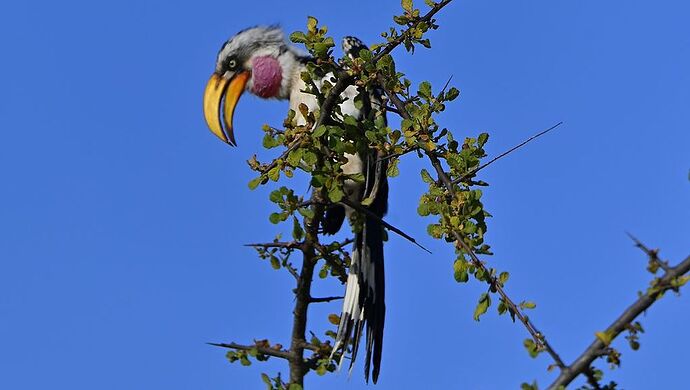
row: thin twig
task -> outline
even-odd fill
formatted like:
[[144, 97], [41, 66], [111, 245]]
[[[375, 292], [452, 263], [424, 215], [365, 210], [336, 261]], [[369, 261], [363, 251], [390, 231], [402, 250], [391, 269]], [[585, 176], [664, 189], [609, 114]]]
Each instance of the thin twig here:
[[[673, 281], [689, 272], [690, 272], [690, 256], [674, 267], [670, 267], [660, 279], [657, 285], [661, 287], [661, 290], [653, 294], [645, 294], [640, 297], [630, 306], [606, 329], [605, 333], [613, 340], [622, 332], [641, 314], [647, 311], [652, 304], [657, 301], [660, 295], [669, 290], [673, 289]], [[548, 389], [557, 389], [561, 386], [566, 386], [570, 383], [580, 374], [590, 367], [593, 361], [600, 356], [600, 351], [607, 347], [601, 339], [596, 338], [584, 352], [570, 365], [564, 368], [556, 380], [550, 385]]]
[[446, 89], [449, 85], [452, 80], [453, 76], [454, 75], [450, 75], [444, 86], [437, 96], [437, 99], [440, 99], [441, 95], [446, 91]]
[[243, 246], [249, 247], [262, 248], [278, 248], [293, 249], [297, 249], [301, 247], [302, 243], [300, 242], [293, 241], [291, 242], [281, 242], [259, 243], [254, 243], [244, 244]]
[[294, 277], [296, 281], [299, 281], [299, 274], [297, 270], [292, 264], [288, 262], [284, 268], [286, 268], [290, 274]]
[[332, 296], [330, 297], [320, 297], [316, 298], [312, 297], [310, 300], [311, 303], [332, 302], [331, 301], [343, 299], [345, 297], [341, 296]]
[[256, 243], [244, 244], [244, 246], [256, 248], [262, 248], [265, 250], [269, 248], [274, 248], [287, 249], [286, 253], [281, 252], [281, 255], [285, 256], [284, 260], [286, 264], [285, 264], [284, 268], [297, 280], [299, 280], [299, 276], [298, 272], [295, 267], [291, 263], [286, 260], [292, 249], [298, 249], [302, 246], [301, 242], [294, 241], [290, 242], [277, 242], [265, 243]]
[[653, 262], [659, 265], [664, 271], [668, 272], [671, 269], [667, 262], [661, 260], [658, 255], [658, 249], [651, 249], [644, 245], [643, 243], [630, 233], [626, 232], [626, 233], [634, 242], [636, 247], [642, 250], [649, 258]]
[[254, 345], [243, 345], [235, 343], [219, 343], [207, 342], [208, 345], [231, 349], [249, 351], [255, 349], [258, 353], [275, 357], [282, 358], [287, 360], [291, 360], [294, 356], [290, 351], [265, 347], [262, 347]]
[[363, 206], [354, 202], [353, 202], [346, 198], [344, 198], [339, 202], [354, 209], [365, 214], [390, 230], [394, 232], [422, 249], [430, 254], [433, 253], [417, 242], [414, 238], [387, 222], [370, 210]]
[[[486, 280], [499, 295], [504, 302], [521, 322], [533, 338], [537, 346], [546, 350], [555, 362], [561, 368], [565, 366], [564, 362], [548, 342], [543, 334], [539, 332], [527, 316], [523, 314], [519, 308], [505, 292], [501, 283], [494, 277], [490, 277]], [[454, 185], [445, 171], [437, 155], [431, 152], [425, 151], [426, 154], [437, 173], [439, 181], [444, 185], [446, 189], [451, 195], [455, 195], [455, 190]], [[453, 232], [457, 244], [463, 251], [469, 255], [472, 260], [473, 265], [483, 271], [485, 275], [490, 275], [489, 271], [480, 259], [476, 255], [472, 249], [464, 242], [464, 237], [457, 231]], [[404, 104], [397, 95], [388, 89], [384, 88], [385, 93], [401, 113], [404, 119], [410, 119], [411, 117], [407, 111]]]
[[453, 184], [457, 184], [464, 181], [468, 178], [473, 176], [479, 171], [485, 168], [496, 161], [502, 158], [525, 145], [535, 139], [543, 135], [560, 126], [563, 122], [562, 121], [547, 129], [540, 132], [534, 135], [517, 145], [502, 153], [496, 157], [472, 170], [466, 173], [462, 176], [452, 181]]
[[420, 146], [414, 146], [400, 153], [395, 153], [380, 157], [378, 160], [381, 161], [387, 160], [400, 157], [414, 151], [420, 150]]

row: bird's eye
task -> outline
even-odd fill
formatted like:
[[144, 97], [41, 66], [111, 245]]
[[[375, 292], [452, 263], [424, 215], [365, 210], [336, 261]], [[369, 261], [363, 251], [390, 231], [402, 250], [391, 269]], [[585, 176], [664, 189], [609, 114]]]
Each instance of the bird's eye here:
[[235, 59], [231, 59], [228, 61], [228, 65], [227, 65], [230, 70], [234, 70], [236, 68], [237, 64], [236, 60]]

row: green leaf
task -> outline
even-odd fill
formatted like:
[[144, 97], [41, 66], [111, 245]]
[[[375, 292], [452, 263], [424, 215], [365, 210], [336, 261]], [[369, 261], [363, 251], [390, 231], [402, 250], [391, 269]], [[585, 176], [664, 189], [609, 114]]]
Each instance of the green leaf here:
[[419, 95], [426, 98], [430, 98], [432, 96], [431, 85], [428, 81], [425, 81], [419, 84]]
[[488, 133], [481, 133], [478, 137], [478, 145], [480, 148], [484, 146], [488, 140], [489, 138], [489, 137]]
[[412, 128], [414, 124], [412, 120], [408, 119], [403, 119], [401, 122], [401, 130], [405, 131], [406, 130]]
[[399, 175], [399, 171], [398, 164], [399, 160], [397, 159], [393, 159], [395, 160], [391, 161], [387, 169], [387, 176], [391, 177], [395, 177]]
[[[536, 382], [535, 380], [532, 384], [524, 383], [521, 384], [521, 390], [538, 390], [538, 387]], [[558, 390], [560, 390], [559, 388]]]
[[264, 373], [261, 374], [262, 380], [262, 381], [268, 385], [267, 389], [270, 390], [273, 388], [272, 385], [271, 381], [268, 375]]
[[425, 202], [422, 201], [418, 206], [417, 211], [420, 216], [426, 216], [430, 215], [429, 204]]
[[312, 135], [315, 137], [320, 137], [326, 133], [327, 129], [328, 128], [324, 125], [319, 125], [312, 133]]
[[261, 182], [263, 178], [260, 175], [259, 177], [252, 179], [248, 184], [249, 189], [252, 190], [256, 189]]
[[351, 174], [347, 175], [347, 178], [356, 182], [360, 183], [364, 183], [365, 181], [365, 177], [363, 173], [354, 173], [356, 174]]
[[413, 7], [413, 1], [411, 0], [402, 0], [401, 3], [403, 9], [411, 13], [412, 13]]
[[529, 338], [523, 341], [523, 344], [528, 353], [529, 353], [530, 357], [535, 358], [537, 357], [540, 351], [539, 350], [536, 344], [533, 339]]
[[408, 17], [404, 16], [393, 16], [393, 19], [396, 24], [405, 26], [410, 20]]
[[334, 45], [330, 45], [326, 43], [315, 43], [313, 47], [315, 55], [318, 57], [324, 57], [328, 56], [328, 52], [331, 47]]
[[305, 151], [303, 154], [302, 158], [306, 164], [311, 165], [312, 165], [316, 164], [317, 160], [317, 156], [314, 152], [310, 151]]
[[466, 283], [469, 279], [469, 275], [467, 269], [466, 263], [462, 260], [459, 259], [454, 262], [454, 276], [456, 281], [460, 283]]
[[339, 202], [343, 199], [344, 194], [341, 188], [336, 184], [335, 184], [329, 189], [328, 194], [328, 196], [331, 201], [335, 203]]
[[310, 181], [311, 186], [315, 188], [319, 188], [323, 187], [326, 182], [327, 179], [322, 175], [316, 175], [315, 173]]
[[508, 308], [504, 301], [501, 299], [497, 307], [498, 314], [501, 315], [505, 313], [508, 309]]
[[279, 260], [275, 256], [271, 255], [270, 259], [271, 267], [275, 270], [277, 270], [281, 268], [281, 266]]
[[431, 48], [431, 44], [429, 39], [421, 39], [417, 42], [426, 48]]
[[449, 101], [453, 101], [454, 100], [459, 96], [460, 92], [457, 88], [453, 87], [451, 87], [447, 92], [445, 96], [445, 100]]
[[344, 117], [343, 122], [345, 124], [354, 127], [358, 127], [359, 122], [357, 118], [351, 115], [347, 115], [347, 113]]
[[277, 213], [271, 213], [269, 217], [269, 221], [274, 224], [278, 224], [282, 219], [281, 214]]
[[331, 324], [335, 325], [339, 325], [340, 321], [340, 317], [336, 314], [329, 314], [328, 316], [328, 320]]
[[301, 385], [292, 383], [294, 384], [292, 384], [289, 385], [288, 390], [303, 390], [303, 387]]
[[506, 283], [508, 281], [509, 277], [509, 273], [507, 272], [501, 272], [499, 275], [498, 279], [499, 281], [502, 285]]
[[294, 239], [297, 240], [301, 240], [304, 236], [304, 231], [300, 223], [296, 217], [293, 217], [293, 230], [292, 234]]
[[302, 157], [304, 150], [302, 149], [295, 149], [289, 153], [286, 159], [286, 160], [291, 166], [296, 167], [298, 166], [302, 158]]
[[308, 40], [306, 36], [303, 32], [299, 31], [295, 31], [297, 32], [293, 32], [290, 36], [290, 40], [294, 43], [304, 43], [308, 42]]
[[278, 203], [282, 201], [283, 200], [283, 196], [282, 195], [281, 190], [275, 190], [271, 192], [269, 197], [270, 201], [274, 203]]
[[279, 145], [280, 145], [280, 141], [272, 137], [270, 133], [266, 133], [264, 136], [262, 143], [264, 147], [268, 149], [273, 148]]
[[280, 168], [279, 166], [275, 166], [270, 170], [269, 171], [267, 175], [270, 180], [274, 181], [278, 181], [278, 180], [280, 176]]
[[480, 297], [479, 301], [475, 309], [473, 317], [475, 321], [479, 321], [480, 316], [484, 314], [487, 310], [491, 303], [490, 297], [487, 293], [483, 293]]
[[426, 169], [422, 169], [421, 171], [421, 175], [422, 179], [425, 183], [431, 184], [434, 183], [434, 180]]
[[441, 238], [443, 234], [443, 230], [440, 224], [429, 224], [427, 228], [427, 233], [434, 238], [440, 239]]
[[297, 211], [303, 216], [306, 218], [311, 219], [313, 219], [315, 214], [313, 210], [309, 208], [299, 208]]
[[316, 33], [316, 29], [318, 22], [318, 21], [315, 17], [309, 16], [308, 15], [307, 27], [309, 32], [314, 33]]
[[524, 301], [519, 305], [524, 309], [532, 309], [536, 308], [536, 304], [534, 302], [528, 301]]

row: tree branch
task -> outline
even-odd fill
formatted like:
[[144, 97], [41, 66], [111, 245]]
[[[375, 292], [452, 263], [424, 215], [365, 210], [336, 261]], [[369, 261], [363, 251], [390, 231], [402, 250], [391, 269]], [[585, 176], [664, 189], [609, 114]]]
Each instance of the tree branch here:
[[332, 296], [330, 297], [324, 297], [316, 298], [312, 297], [310, 300], [311, 303], [332, 302], [331, 301], [343, 299], [345, 297], [341, 296]]
[[[543, 333], [539, 332], [530, 320], [511, 299], [504, 290], [502, 285], [495, 276], [489, 276], [487, 283], [497, 292], [504, 302], [509, 307], [510, 312], [514, 313], [530, 334], [538, 347], [546, 351], [552, 358], [559, 368], [563, 368], [565, 365], [563, 361], [553, 348], [551, 347]], [[457, 231], [452, 231], [457, 244], [463, 251], [469, 255], [474, 266], [482, 270], [487, 275], [491, 275], [486, 267], [469, 246], [465, 243], [463, 235]], [[455, 192], [453, 185], [447, 174], [443, 169], [440, 161], [436, 155], [432, 153], [426, 152], [426, 153], [437, 173], [441, 182], [442, 182], [450, 194], [454, 196]]]
[[318, 227], [324, 211], [324, 206], [319, 203], [321, 195], [320, 191], [314, 191], [312, 198], [317, 201], [311, 206], [315, 213], [313, 218], [305, 218], [305, 239], [300, 248], [303, 254], [303, 260], [295, 292], [295, 306], [293, 312], [294, 317], [293, 321], [292, 340], [290, 350], [294, 357], [294, 359], [289, 360], [290, 378], [290, 383], [298, 384], [303, 387], [304, 377], [310, 368], [304, 363], [304, 346], [306, 342], [306, 330], [308, 307], [311, 301], [311, 286], [313, 279], [314, 269], [317, 261], [316, 256], [316, 247], [319, 241], [318, 236]]
[[[690, 272], [690, 256], [674, 267], [670, 267], [660, 279], [657, 284], [661, 289], [651, 294], [647, 293], [640, 297], [630, 306], [606, 329], [605, 333], [613, 340], [631, 324], [639, 315], [647, 310], [653, 303], [657, 301], [664, 292], [674, 288], [674, 281], [678, 278]], [[566, 386], [570, 383], [580, 374], [589, 368], [594, 360], [601, 355], [599, 351], [607, 349], [607, 345], [600, 339], [596, 338], [584, 352], [570, 365], [563, 369], [557, 379], [550, 385], [548, 389], [557, 389], [561, 386]]]
[[256, 247], [263, 248], [275, 248], [294, 249], [298, 249], [301, 247], [302, 243], [294, 241], [290, 242], [281, 242], [259, 243], [254, 243], [244, 244], [244, 246], [258, 248]]
[[270, 248], [279, 248], [287, 251], [279, 253], [285, 257], [283, 258], [284, 264], [284, 268], [297, 280], [299, 280], [299, 275], [296, 269], [287, 259], [292, 250], [301, 248], [302, 243], [295, 241], [287, 242], [283, 242], [276, 241], [268, 243], [256, 243], [244, 244], [244, 246], [256, 248], [260, 248], [265, 251]]
[[407, 34], [412, 28], [416, 28], [419, 23], [423, 22], [427, 23], [431, 21], [432, 17], [444, 7], [449, 4], [453, 0], [445, 0], [438, 3], [432, 7], [430, 11], [419, 19], [414, 22], [408, 29], [404, 31], [395, 39], [387, 43], [385, 47], [374, 57], [373, 61], [376, 62], [380, 60], [384, 56], [388, 54], [405, 40]]
[[[547, 351], [547, 352], [561, 369], [565, 366], [564, 362], [556, 352], [550, 345], [543, 334], [539, 332], [529, 319], [512, 300], [504, 290], [502, 285], [495, 276], [489, 276], [487, 282], [499, 295], [503, 301], [509, 308], [510, 312], [514, 313], [530, 334], [539, 348]], [[454, 196], [455, 192], [454, 184], [444, 169], [437, 155], [434, 152], [424, 151], [437, 173], [438, 179], [444, 186], [449, 193]], [[485, 275], [491, 275], [489, 271], [483, 263], [466, 243], [461, 233], [457, 231], [452, 231], [457, 244], [463, 251], [469, 255], [474, 266], [483, 271]], [[396, 94], [384, 87], [384, 90], [386, 94], [400, 112], [403, 119], [410, 119], [411, 117], [404, 104]], [[381, 77], [379, 74], [379, 79], [381, 82]], [[386, 83], [381, 83], [383, 87]]]
[[209, 342], [208, 345], [231, 349], [247, 351], [254, 350], [261, 354], [280, 358], [284, 359], [289, 360], [293, 359], [293, 354], [289, 351], [265, 347], [261, 347], [256, 345], [243, 345], [235, 343], [217, 343]]

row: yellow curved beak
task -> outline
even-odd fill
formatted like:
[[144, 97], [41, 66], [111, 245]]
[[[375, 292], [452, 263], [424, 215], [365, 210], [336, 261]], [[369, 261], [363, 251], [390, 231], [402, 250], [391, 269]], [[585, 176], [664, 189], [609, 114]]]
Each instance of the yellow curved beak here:
[[[232, 146], [236, 146], [232, 122], [235, 108], [238, 101], [244, 90], [250, 74], [247, 70], [236, 75], [229, 80], [219, 75], [214, 73], [209, 80], [205, 89], [203, 103], [204, 114], [206, 122], [210, 130], [214, 134], [224, 142]], [[221, 112], [221, 104], [222, 106], [222, 115]]]

